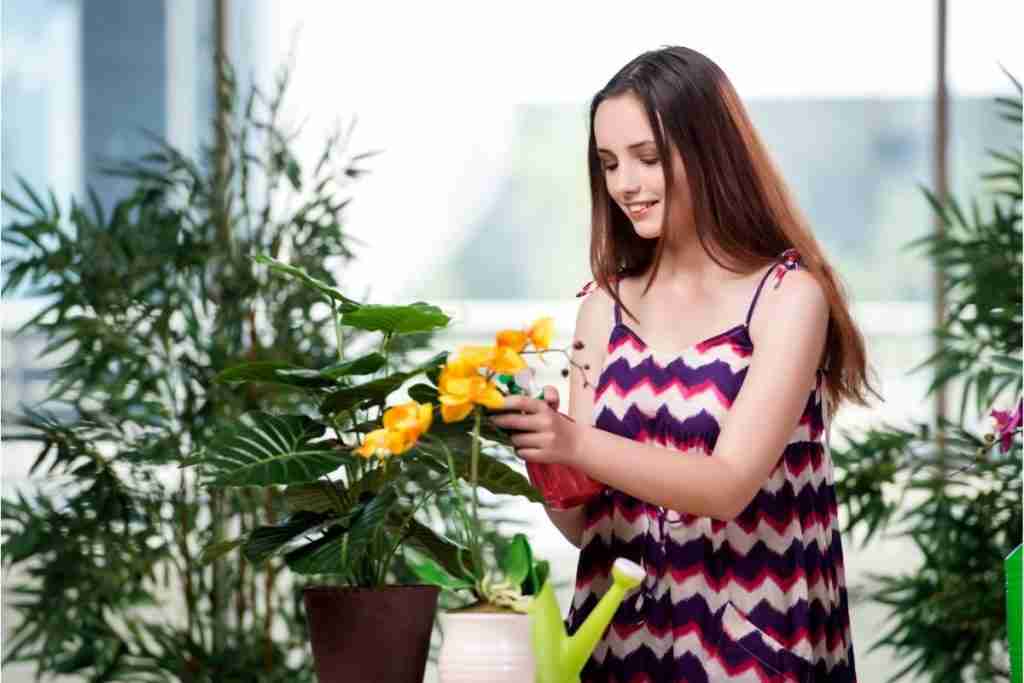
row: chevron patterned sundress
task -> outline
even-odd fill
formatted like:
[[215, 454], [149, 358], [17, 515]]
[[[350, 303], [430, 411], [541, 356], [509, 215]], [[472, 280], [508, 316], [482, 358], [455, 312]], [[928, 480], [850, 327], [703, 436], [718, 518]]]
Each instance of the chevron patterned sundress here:
[[[827, 446], [827, 410], [823, 389], [824, 371], [820, 369], [802, 415], [769, 478], [743, 512], [730, 522], [686, 514], [652, 505], [610, 487], [587, 504], [574, 596], [566, 621], [570, 634], [576, 631], [611, 584], [610, 570], [615, 557], [626, 557], [643, 565], [648, 573], [640, 589], [626, 598], [582, 672], [582, 682], [606, 683], [699, 683], [724, 681], [846, 683], [856, 679], [832, 465]], [[605, 362], [596, 387], [593, 426], [634, 440], [679, 451], [681, 457], [707, 457], [713, 452], [721, 424], [743, 384], [753, 347], [748, 328], [755, 305], [770, 274], [777, 288], [785, 273], [801, 266], [797, 251], [788, 249], [762, 278], [750, 304], [745, 322], [672, 355], [650, 348], [623, 321], [617, 304]]]

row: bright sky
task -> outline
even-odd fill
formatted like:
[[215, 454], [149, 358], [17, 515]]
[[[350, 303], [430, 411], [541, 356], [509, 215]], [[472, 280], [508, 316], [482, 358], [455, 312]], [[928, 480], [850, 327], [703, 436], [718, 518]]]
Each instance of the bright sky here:
[[[457, 244], [461, 229], [486, 207], [493, 179], [499, 176], [516, 102], [565, 102], [583, 105], [622, 65], [641, 52], [667, 44], [682, 44], [708, 55], [725, 71], [743, 99], [762, 97], [863, 97], [930, 96], [935, 86], [935, 0], [865, 0], [855, 3], [797, 1], [774, 3], [520, 1], [515, 3], [417, 3], [382, 0], [359, 4], [294, 0], [268, 4], [276, 54], [284, 54], [295, 34], [298, 38], [291, 99], [297, 119], [311, 114], [313, 126], [358, 116], [354, 149], [384, 149], [360, 184], [349, 214], [350, 231], [371, 244], [345, 280], [375, 283], [373, 300], [384, 301], [411, 283], [400, 276], [442, 245]], [[987, 95], [1010, 92], [1011, 86], [998, 64], [1003, 64], [1019, 79], [1024, 77], [1024, 54], [1020, 48], [1024, 3], [1013, 0], [953, 0], [949, 3], [948, 80], [953, 95]], [[383, 279], [379, 272], [386, 264], [394, 277]]]

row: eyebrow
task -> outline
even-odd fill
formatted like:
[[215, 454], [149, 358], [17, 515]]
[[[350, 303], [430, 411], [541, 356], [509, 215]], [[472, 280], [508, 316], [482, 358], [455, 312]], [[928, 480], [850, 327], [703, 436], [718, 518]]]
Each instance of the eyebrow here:
[[[634, 143], [627, 146], [627, 149], [633, 149], [645, 146], [646, 145], [653, 145], [655, 144], [653, 140], [645, 140], [640, 142]], [[603, 148], [597, 148], [597, 152], [600, 153], [610, 154], [614, 155], [611, 151]]]

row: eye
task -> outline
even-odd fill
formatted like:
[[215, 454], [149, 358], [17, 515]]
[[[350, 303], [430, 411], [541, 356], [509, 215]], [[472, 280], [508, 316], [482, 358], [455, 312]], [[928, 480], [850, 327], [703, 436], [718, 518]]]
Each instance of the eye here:
[[657, 158], [652, 158], [654, 159], [644, 159], [641, 161], [647, 165], [652, 166], [657, 164], [661, 161]]
[[617, 163], [616, 165], [607, 165], [603, 167], [603, 170], [607, 172], [613, 170], [617, 167]]

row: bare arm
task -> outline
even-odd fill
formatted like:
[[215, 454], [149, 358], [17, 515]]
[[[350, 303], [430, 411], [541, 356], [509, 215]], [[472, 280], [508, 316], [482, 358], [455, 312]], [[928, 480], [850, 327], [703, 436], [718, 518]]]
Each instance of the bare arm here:
[[[815, 388], [815, 372], [825, 344], [829, 307], [822, 289], [810, 274], [797, 270], [765, 298], [750, 330], [754, 348], [741, 388], [723, 422], [711, 457], [680, 457], [675, 450], [638, 442], [591, 426], [589, 419], [572, 422], [553, 415], [550, 407], [535, 399], [512, 397], [507, 401], [508, 410], [521, 412], [496, 418], [500, 427], [529, 431], [513, 438], [520, 457], [539, 462], [559, 462], [578, 467], [596, 479], [637, 498], [661, 507], [700, 516], [731, 520], [747, 506], [774, 470], [807, 404], [809, 393]], [[563, 532], [572, 542], [578, 528], [573, 526]]]
[[772, 472], [805, 407], [809, 391], [815, 386], [815, 370], [824, 346], [829, 311], [828, 303], [818, 284], [807, 273], [791, 273], [775, 296], [766, 297], [760, 310], [762, 323], [753, 333], [757, 343], [744, 382], [721, 429], [712, 457], [680, 457], [673, 450], [645, 444], [582, 424], [577, 425], [579, 437], [568, 461], [593, 477], [638, 498], [663, 507], [695, 515], [730, 520], [743, 511]]
[[[597, 289], [584, 298], [578, 312], [573, 340], [583, 342], [583, 349], [572, 348], [571, 357], [576, 365], [571, 367], [568, 414], [580, 425], [591, 426], [596, 381], [607, 352], [607, 342], [612, 324], [611, 299], [601, 289]], [[576, 547], [580, 547], [585, 520], [583, 505], [563, 510], [544, 506], [545, 511], [553, 523], [567, 540]]]

